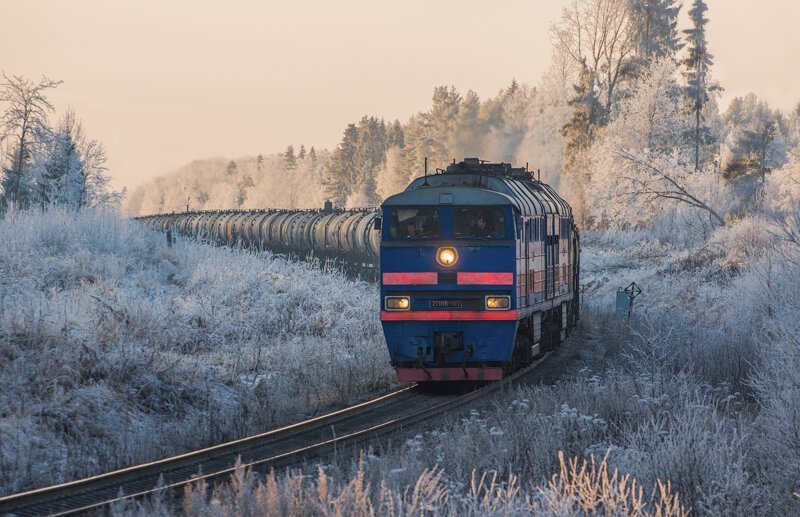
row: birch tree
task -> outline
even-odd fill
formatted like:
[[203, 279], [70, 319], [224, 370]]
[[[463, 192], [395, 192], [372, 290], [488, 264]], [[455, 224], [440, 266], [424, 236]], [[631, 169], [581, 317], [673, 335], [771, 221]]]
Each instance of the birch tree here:
[[49, 136], [48, 117], [55, 109], [45, 95], [48, 90], [56, 87], [63, 81], [56, 81], [43, 76], [37, 83], [21, 76], [8, 76], [3, 72], [4, 83], [0, 86], [0, 103], [6, 104], [5, 109], [0, 117], [0, 128], [3, 143], [5, 144], [7, 165], [3, 169], [2, 183], [4, 204], [24, 205], [28, 203], [28, 197], [32, 188], [31, 167], [34, 152], [46, 143]]
[[550, 28], [554, 47], [569, 56], [579, 70], [585, 65], [595, 78], [598, 95], [603, 104], [607, 117], [611, 117], [612, 111], [618, 99], [618, 91], [621, 83], [632, 71], [636, 49], [635, 32], [631, 24], [627, 0], [574, 0], [571, 6], [564, 9], [561, 20]]

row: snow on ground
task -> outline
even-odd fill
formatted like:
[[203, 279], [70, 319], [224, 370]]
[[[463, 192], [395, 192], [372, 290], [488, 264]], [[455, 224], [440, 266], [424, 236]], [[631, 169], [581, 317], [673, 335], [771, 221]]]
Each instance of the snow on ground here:
[[0, 495], [74, 478], [242, 436], [387, 388], [393, 379], [377, 315], [378, 298], [375, 286], [282, 260], [267, 253], [258, 255], [181, 240], [169, 249], [160, 234], [110, 213], [55, 211], [13, 213], [0, 222], [0, 472]]
[[[420, 504], [435, 513], [476, 515], [485, 513], [583, 515], [589, 507], [629, 514], [632, 506], [609, 500], [597, 501], [615, 489], [584, 485], [572, 476], [560, 457], [581, 458], [616, 470], [643, 490], [642, 514], [665, 514], [659, 483], [669, 482], [684, 508], [700, 515], [796, 514], [800, 485], [800, 389], [800, 346], [797, 314], [800, 309], [800, 248], [794, 240], [774, 240], [771, 220], [749, 216], [688, 243], [645, 232], [583, 232], [583, 282], [586, 286], [581, 327], [561, 349], [575, 356], [557, 379], [513, 389], [465, 415], [432, 422], [428, 428], [361, 452], [342, 451], [315, 476], [278, 476], [277, 480], [238, 482], [208, 498], [196, 493], [192, 499], [194, 514], [219, 507], [235, 512], [247, 507], [266, 512], [272, 505], [304, 500], [304, 510], [335, 516], [343, 504], [369, 504], [389, 511], [418, 510]], [[634, 280], [644, 288], [629, 326], [613, 317], [615, 291]], [[496, 480], [487, 491], [481, 480]]]

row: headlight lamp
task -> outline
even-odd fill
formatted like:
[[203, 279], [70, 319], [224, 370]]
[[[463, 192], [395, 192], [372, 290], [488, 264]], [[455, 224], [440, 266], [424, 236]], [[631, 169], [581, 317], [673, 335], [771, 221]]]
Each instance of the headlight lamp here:
[[504, 310], [509, 309], [510, 305], [510, 296], [487, 296], [485, 300], [486, 310]]
[[453, 266], [458, 260], [458, 254], [456, 249], [452, 247], [443, 247], [438, 249], [436, 256], [437, 261], [440, 265], [448, 267]]
[[385, 306], [387, 310], [401, 311], [410, 309], [410, 297], [405, 297], [394, 296], [392, 297], [385, 297]]

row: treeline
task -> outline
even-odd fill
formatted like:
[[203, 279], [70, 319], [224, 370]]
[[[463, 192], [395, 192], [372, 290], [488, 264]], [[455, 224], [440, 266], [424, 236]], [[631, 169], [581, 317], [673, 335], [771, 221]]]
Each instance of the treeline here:
[[234, 159], [216, 158], [194, 161], [178, 169], [134, 189], [128, 194], [125, 205], [125, 212], [131, 215], [140, 215], [187, 210], [280, 208], [293, 209], [322, 207], [326, 198], [322, 186], [325, 168], [329, 160], [330, 152], [301, 145], [297, 151], [291, 144], [285, 152], [268, 155], [247, 156]]
[[8, 76], [3, 72], [4, 81], [0, 86], [0, 106], [4, 109], [0, 118], [1, 140], [0, 213], [4, 213], [10, 206], [22, 209], [34, 206], [60, 205], [79, 209], [83, 207], [118, 203], [123, 195], [110, 189], [105, 149], [101, 143], [86, 136], [80, 120], [72, 109], [68, 109], [54, 125], [49, 122], [56, 109], [46, 97], [48, 91], [62, 83], [45, 77], [37, 82], [20, 76]]
[[346, 207], [374, 206], [390, 195], [403, 189], [411, 179], [422, 174], [425, 157], [432, 172], [466, 156], [525, 165], [541, 170], [542, 179], [556, 186], [572, 203], [583, 226], [642, 227], [663, 219], [695, 217], [698, 212], [712, 225], [723, 225], [726, 219], [752, 208], [769, 173], [783, 166], [800, 140], [800, 106], [788, 114], [777, 111], [753, 94], [734, 99], [723, 114], [716, 103], [723, 88], [713, 77], [713, 59], [706, 36], [708, 20], [705, 0], [693, 0], [689, 10], [690, 27], [680, 31], [677, 22], [682, 4], [675, 0], [575, 0], [550, 27], [553, 45], [551, 65], [535, 87], [513, 81], [493, 97], [481, 100], [474, 91], [460, 92], [453, 86], [435, 87], [430, 108], [414, 115], [404, 123], [367, 116], [347, 126], [336, 149], [310, 164], [298, 158], [300, 166], [285, 166], [287, 152], [269, 157], [267, 168], [259, 172], [253, 157], [236, 160], [244, 179], [223, 173], [227, 159], [197, 162], [144, 188], [129, 203], [136, 213], [184, 207], [186, 197], [196, 200], [189, 206], [206, 208], [257, 207], [300, 208], [320, 206], [325, 199]]
[[326, 193], [339, 204], [374, 204], [406, 185], [409, 179], [420, 174], [425, 156], [433, 168], [466, 156], [524, 163], [543, 170], [545, 179], [557, 185], [573, 203], [584, 225], [644, 226], [655, 220], [664, 208], [700, 209], [714, 225], [724, 224], [725, 217], [748, 209], [769, 172], [782, 166], [800, 139], [800, 106], [788, 115], [773, 109], [753, 94], [734, 99], [723, 114], [716, 105], [722, 87], [712, 76], [713, 57], [706, 38], [707, 6], [703, 0], [695, 0], [689, 9], [690, 27], [679, 32], [677, 21], [681, 6], [676, 0], [579, 0], [564, 10], [561, 19], [552, 25], [553, 57], [551, 67], [536, 88], [514, 82], [496, 96], [482, 102], [474, 92], [460, 93], [453, 87], [436, 87], [431, 108], [412, 117], [405, 125], [386, 124], [368, 116], [348, 127], [326, 170]]
[[431, 173], [437, 168], [443, 168], [454, 159], [477, 156], [487, 159], [522, 162], [527, 154], [539, 156], [536, 165], [546, 169], [560, 164], [561, 147], [552, 139], [553, 121], [559, 119], [552, 111], [560, 106], [553, 100], [551, 91], [541, 91], [513, 81], [493, 98], [482, 101], [474, 91], [462, 95], [453, 85], [434, 88], [431, 109], [412, 116], [403, 126], [397, 121], [386, 123], [373, 117], [366, 117], [346, 128], [342, 140], [333, 153], [325, 175], [325, 191], [334, 203], [341, 205], [376, 205], [384, 198], [403, 189], [411, 179], [422, 174], [424, 161], [427, 156]]

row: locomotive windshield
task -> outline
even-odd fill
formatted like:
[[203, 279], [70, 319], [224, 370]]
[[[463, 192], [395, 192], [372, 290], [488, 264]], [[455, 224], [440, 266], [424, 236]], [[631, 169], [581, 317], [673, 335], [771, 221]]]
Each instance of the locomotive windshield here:
[[440, 237], [440, 230], [439, 209], [434, 207], [409, 207], [407, 208], [396, 208], [391, 211], [390, 234], [391, 238], [410, 238], [433, 239]]
[[503, 238], [505, 235], [505, 221], [503, 208], [499, 207], [466, 207], [462, 208], [456, 208], [454, 214], [454, 236], [457, 238]]

